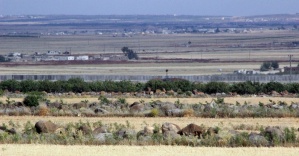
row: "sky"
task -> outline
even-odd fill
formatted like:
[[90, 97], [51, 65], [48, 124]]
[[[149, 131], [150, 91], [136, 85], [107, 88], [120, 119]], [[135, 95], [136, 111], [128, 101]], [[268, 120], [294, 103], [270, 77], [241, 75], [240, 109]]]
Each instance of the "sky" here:
[[273, 14], [292, 14], [299, 13], [299, 0], [0, 0], [0, 15], [51, 15], [55, 14], [62, 15], [174, 15], [172, 14], [181, 15], [203, 15], [201, 16], [210, 15], [215, 16], [219, 15], [238, 16], [264, 15]]

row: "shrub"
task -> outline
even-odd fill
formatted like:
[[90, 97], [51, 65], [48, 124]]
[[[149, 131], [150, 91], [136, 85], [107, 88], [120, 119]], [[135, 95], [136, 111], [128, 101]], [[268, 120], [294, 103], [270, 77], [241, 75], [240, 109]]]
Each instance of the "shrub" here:
[[45, 116], [49, 114], [49, 110], [47, 106], [45, 105], [41, 105], [39, 106], [38, 115], [41, 116]]
[[158, 117], [159, 115], [159, 109], [155, 108], [151, 110], [150, 115], [152, 117]]
[[192, 109], [187, 109], [183, 111], [183, 117], [193, 117], [194, 115], [194, 110]]
[[24, 105], [30, 107], [34, 106], [35, 107], [39, 105], [39, 99], [40, 97], [36, 95], [27, 95], [29, 96], [25, 97], [24, 102], [23, 100]]
[[106, 105], [110, 103], [110, 101], [108, 100], [109, 99], [104, 96], [101, 96], [97, 99], [99, 100], [101, 104], [106, 104]]

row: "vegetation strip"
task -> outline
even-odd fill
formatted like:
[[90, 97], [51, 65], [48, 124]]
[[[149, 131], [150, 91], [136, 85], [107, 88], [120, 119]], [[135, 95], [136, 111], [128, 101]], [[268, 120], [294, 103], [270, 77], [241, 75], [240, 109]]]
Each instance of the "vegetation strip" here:
[[167, 94], [173, 94], [174, 91], [179, 94], [183, 94], [190, 95], [194, 93], [202, 92], [210, 94], [221, 93], [242, 94], [240, 95], [249, 94], [259, 94], [268, 93], [274, 91], [278, 92], [299, 93], [299, 83], [289, 83], [285, 84], [277, 82], [262, 83], [249, 81], [230, 84], [231, 83], [220, 82], [198, 83], [193, 83], [187, 80], [181, 79], [157, 79], [151, 80], [146, 83], [139, 83], [128, 81], [122, 81], [118, 82], [112, 81], [105, 81], [85, 82], [81, 79], [77, 78], [73, 78], [66, 81], [50, 81], [46, 80], [42, 81], [25, 80], [25, 81], [8, 80], [0, 82], [0, 95], [5, 90], [12, 92], [23, 92], [44, 91], [50, 93], [57, 92], [61, 93], [66, 92], [73, 92], [77, 93], [88, 92], [98, 92], [102, 91], [109, 92], [141, 92], [145, 91], [149, 92], [158, 93], [163, 92]]

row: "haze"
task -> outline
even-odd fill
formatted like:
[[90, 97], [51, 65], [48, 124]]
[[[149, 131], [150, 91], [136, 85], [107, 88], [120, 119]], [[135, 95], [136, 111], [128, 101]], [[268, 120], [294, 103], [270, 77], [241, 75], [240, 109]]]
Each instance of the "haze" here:
[[10, 0], [0, 0], [0, 14], [5, 15], [21, 15], [36, 14], [43, 15], [54, 14], [77, 15], [162, 15], [166, 14], [189, 15], [218, 15], [241, 16], [261, 15], [272, 14], [293, 14], [298, 12], [299, 0], [83, 0]]

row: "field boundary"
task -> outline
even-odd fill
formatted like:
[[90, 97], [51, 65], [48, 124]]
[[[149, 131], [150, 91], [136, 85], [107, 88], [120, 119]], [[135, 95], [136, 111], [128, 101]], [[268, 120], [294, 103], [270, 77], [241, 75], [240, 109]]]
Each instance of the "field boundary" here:
[[[107, 80], [118, 81], [127, 80], [139, 82], [146, 82], [152, 79], [163, 79], [167, 77], [165, 76], [158, 76], [136, 75], [0, 75], [0, 81], [11, 80], [20, 80], [18, 81], [27, 80], [48, 80], [52, 81], [63, 80], [67, 80], [73, 78], [80, 78], [84, 80], [85, 81], [103, 81]], [[265, 83], [274, 81], [275, 82], [287, 83], [290, 82], [299, 82], [299, 75], [291, 75], [293, 76], [287, 75], [247, 75], [227, 74], [224, 74], [220, 75], [202, 75], [180, 76], [169, 76], [166, 78], [173, 78], [184, 79], [188, 80], [192, 82], [244, 82], [246, 81], [261, 82]]]

